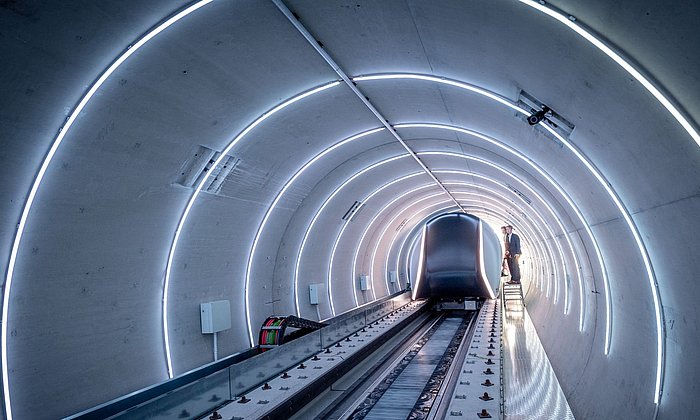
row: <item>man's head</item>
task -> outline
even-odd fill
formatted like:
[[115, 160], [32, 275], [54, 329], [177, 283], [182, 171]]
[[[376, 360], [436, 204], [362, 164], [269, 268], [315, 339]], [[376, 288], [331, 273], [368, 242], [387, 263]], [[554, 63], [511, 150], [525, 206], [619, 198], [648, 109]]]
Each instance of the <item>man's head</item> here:
[[508, 225], [505, 227], [506, 231], [507, 234], [511, 234], [513, 229], [514, 228], [510, 225]]

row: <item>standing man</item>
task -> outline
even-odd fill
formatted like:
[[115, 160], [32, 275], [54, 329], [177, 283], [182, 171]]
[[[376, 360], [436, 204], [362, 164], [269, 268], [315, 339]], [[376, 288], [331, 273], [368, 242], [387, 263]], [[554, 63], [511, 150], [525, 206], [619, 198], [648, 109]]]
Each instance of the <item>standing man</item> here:
[[512, 233], [513, 227], [509, 224], [506, 228], [506, 256], [508, 260], [508, 267], [511, 274], [511, 283], [519, 284], [520, 282], [519, 259], [521, 252], [519, 235]]
[[508, 249], [508, 244], [507, 237], [506, 226], [502, 226], [501, 229], [503, 243], [504, 245], [504, 249], [502, 261], [502, 266], [501, 277], [509, 276], [508, 271], [508, 259], [507, 255]]

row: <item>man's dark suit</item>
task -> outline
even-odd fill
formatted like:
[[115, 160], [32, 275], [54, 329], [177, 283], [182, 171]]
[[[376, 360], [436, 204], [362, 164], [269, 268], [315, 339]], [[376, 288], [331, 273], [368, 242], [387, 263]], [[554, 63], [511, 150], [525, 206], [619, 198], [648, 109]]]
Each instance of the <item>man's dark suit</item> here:
[[509, 270], [511, 274], [511, 281], [520, 282], [520, 275], [518, 258], [521, 253], [520, 242], [519, 236], [514, 233], [510, 233], [510, 239], [507, 245], [507, 249], [509, 253], [507, 261]]

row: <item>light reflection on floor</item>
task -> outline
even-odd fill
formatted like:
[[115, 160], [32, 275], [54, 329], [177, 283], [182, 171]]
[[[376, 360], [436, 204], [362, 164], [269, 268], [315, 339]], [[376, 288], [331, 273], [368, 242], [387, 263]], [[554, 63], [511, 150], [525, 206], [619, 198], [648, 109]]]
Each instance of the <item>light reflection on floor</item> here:
[[539, 339], [533, 324], [526, 310], [520, 301], [508, 301], [504, 307], [505, 313], [503, 318], [504, 338], [504, 370], [505, 396], [504, 407], [506, 419], [575, 419], [562, 391]]

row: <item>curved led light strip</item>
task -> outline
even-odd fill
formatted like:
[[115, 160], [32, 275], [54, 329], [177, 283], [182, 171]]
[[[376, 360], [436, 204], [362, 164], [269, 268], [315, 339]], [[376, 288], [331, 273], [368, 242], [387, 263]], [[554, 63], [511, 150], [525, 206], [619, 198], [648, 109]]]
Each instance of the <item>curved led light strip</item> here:
[[[495, 214], [493, 221], [505, 220], [507, 212], [505, 209], [500, 208], [500, 202], [497, 207], [502, 213], [489, 211], [485, 209], [479, 209], [479, 205], [483, 206], [481, 200], [487, 197], [480, 196], [477, 194], [466, 192], [453, 190], [452, 192], [455, 196], [466, 195], [474, 195], [478, 197], [478, 200], [470, 201], [459, 199], [460, 204], [465, 204], [469, 208], [474, 208], [469, 212], [485, 220], [485, 216], [488, 217], [491, 213]], [[400, 262], [400, 257], [407, 240], [410, 236], [410, 232], [405, 235], [405, 237], [397, 251], [396, 261], [397, 273]], [[388, 267], [391, 254], [391, 248], [392, 250], [400, 232], [399, 230], [394, 236], [388, 248], [385, 267]], [[397, 213], [402, 213], [406, 211], [410, 206], [401, 210]], [[427, 219], [424, 218], [415, 225], [419, 225]], [[412, 220], [416, 215], [417, 213], [407, 219]], [[539, 250], [532, 248], [538, 254], [539, 254]], [[489, 206], [490, 210], [494, 206]], [[533, 242], [531, 239], [527, 242]], [[408, 271], [406, 271], [406, 275], [408, 276]], [[526, 223], [521, 226], [525, 227]]]
[[[332, 247], [331, 256], [329, 263], [327, 279], [327, 283], [331, 288], [333, 284], [331, 280], [334, 265], [335, 253], [340, 242], [342, 236], [355, 214], [359, 211], [359, 206], [358, 209], [354, 212], [352, 217], [344, 223], [340, 231], [336, 236], [336, 238]], [[369, 200], [373, 198], [374, 196], [388, 187], [404, 180], [417, 176], [424, 175], [426, 172], [417, 172], [394, 180], [380, 187], [361, 200], [361, 206], [365, 206]], [[356, 308], [359, 304], [357, 298], [357, 291], [355, 285], [355, 275], [354, 266], [353, 264], [352, 284], [353, 297]], [[430, 186], [434, 186], [434, 183], [432, 183], [420, 188], [426, 188]], [[296, 292], [296, 284], [295, 286], [295, 294]]]
[[[384, 227], [379, 235], [374, 247], [370, 260], [370, 275], [374, 278], [375, 270], [375, 264], [376, 254], [383, 238], [385, 233], [388, 229], [401, 214], [400, 212], [395, 212], [394, 216], [388, 222], [384, 223]], [[439, 194], [430, 195], [413, 201], [412, 204], [416, 204], [424, 201], [428, 199], [433, 198], [442, 194], [438, 193]], [[388, 280], [385, 272], [383, 276], [385, 280], [387, 295], [390, 294]], [[414, 192], [414, 190], [410, 190], [405, 193], [401, 197]]]
[[[503, 168], [488, 161], [477, 157], [463, 155], [458, 153], [450, 152], [420, 152], [419, 156], [423, 155], [428, 156], [433, 155], [458, 157], [459, 159], [472, 160], [481, 163], [499, 171], [507, 176], [511, 177], [538, 198], [541, 203], [545, 206], [552, 215], [554, 219], [559, 226], [560, 230], [564, 233], [563, 237], [570, 249], [572, 257], [574, 260], [575, 267], [579, 267], [578, 260], [572, 244], [561, 221], [558, 218], [556, 213], [547, 202], [528, 185]], [[582, 332], [584, 328], [585, 314], [585, 308], [582, 306], [580, 313], [580, 324], [579, 328]], [[473, 176], [480, 176], [473, 173]], [[445, 173], [449, 171], [441, 171]], [[567, 280], [565, 276], [563, 280]]]
[[9, 373], [7, 354], [7, 332], [10, 292], [18, 250], [28, 217], [39, 187], [48, 168], [58, 148], [79, 115], [94, 95], [119, 66], [144, 45], [158, 34], [184, 17], [213, 1], [214, 0], [203, 0], [194, 3], [159, 24], [127, 48], [100, 76], [92, 85], [82, 98], [59, 131], [50, 148], [35, 178], [25, 203], [15, 236], [9, 260], [4, 288], [2, 322], [2, 369], [5, 406], [5, 414], [8, 420], [12, 420], [12, 415], [9, 386]]
[[[566, 271], [566, 266], [564, 252], [560, 245], [557, 241], [554, 233], [551, 229], [549, 225], [537, 211], [519, 195], [515, 194], [515, 196], [526, 205], [528, 205], [533, 210], [528, 213], [536, 216], [540, 223], [549, 234], [558, 252], [560, 260], [562, 264], [562, 272], [565, 277]], [[556, 258], [554, 258], [555, 254], [547, 243], [545, 238], [543, 238], [543, 244], [549, 252], [551, 260], [553, 264], [553, 270], [548, 271], [552, 273], [543, 280], [543, 287], [546, 287], [545, 292], [545, 296], [549, 298], [552, 285], [557, 280], [550, 277], [558, 271]], [[507, 191], [511, 191], [506, 185], [502, 185], [492, 178], [470, 173], [466, 173], [470, 176], [483, 179], [488, 181], [493, 182], [502, 187]], [[447, 173], [466, 174], [462, 171], [453, 171], [435, 171], [438, 172]], [[583, 316], [582, 312], [586, 309], [580, 309], [580, 320]], [[534, 193], [539, 199], [542, 202], [543, 198]], [[446, 182], [446, 185], [458, 184]], [[481, 187], [480, 188], [488, 191], [490, 189]], [[580, 289], [580, 293], [584, 293], [584, 289]], [[556, 215], [552, 213], [552, 216], [556, 218]], [[563, 281], [567, 281], [564, 276]], [[551, 213], [553, 211], [549, 209]], [[567, 294], [569, 293], [567, 288]]]
[[661, 376], [663, 369], [665, 350], [665, 346], [662, 334], [664, 331], [662, 325], [663, 313], [661, 309], [661, 301], [657, 282], [649, 256], [640, 234], [629, 212], [616, 192], [593, 164], [586, 159], [580, 151], [555, 131], [545, 124], [541, 124], [544, 128], [558, 139], [581, 160], [604, 188], [613, 201], [625, 220], [634, 238], [644, 262], [645, 267], [652, 291], [653, 296], [657, 326], [657, 378], [656, 385], [657, 389], [656, 394], [655, 403], [658, 404], [661, 392], [662, 381]]
[[[692, 138], [700, 147], [700, 136], [691, 123], [675, 105], [649, 80], [638, 70], [600, 39], [576, 22], [571, 16], [567, 16], [551, 7], [547, 7], [545, 1], [537, 2], [530, 0], [517, 0], [522, 3], [535, 9], [553, 18], [566, 26], [582, 37], [609, 57], [629, 74], [637, 80], [646, 90], [654, 96], [661, 105], [669, 111], [669, 112]], [[655, 403], [658, 403], [658, 398], [655, 398]]]
[[[424, 256], [425, 233], [427, 226], [427, 224], [423, 226], [423, 230], [421, 236], [421, 250], [419, 255], [418, 276], [412, 295], [412, 299], [416, 301], [416, 293], [419, 287], [420, 282], [423, 276], [422, 268]], [[419, 210], [412, 215], [408, 220], [415, 218], [419, 214], [432, 207], [446, 203], [451, 200], [444, 200], [437, 203], [434, 203]], [[440, 209], [431, 213], [434, 214], [455, 208], [457, 206], [448, 206]], [[493, 290], [487, 281], [487, 287], [489, 292], [492, 299], [496, 298]], [[423, 220], [427, 220], [424, 217]]]
[[[170, 352], [167, 316], [168, 304], [168, 296], [173, 260], [181, 232], [193, 205], [201, 191], [209, 176], [207, 174], [199, 183], [194, 190], [184, 210], [175, 233], [167, 261], [163, 294], [163, 325], [169, 376], [173, 378], [172, 367], [172, 361]], [[297, 95], [281, 103], [264, 113], [250, 124], [233, 139], [220, 154], [211, 167], [216, 168], [231, 150], [236, 145], [251, 131], [268, 118], [283, 109], [298, 101], [338, 85], [341, 82], [333, 81]], [[254, 341], [250, 324], [250, 311], [246, 304], [246, 320], [248, 329], [250, 346], [254, 346]], [[248, 299], [248, 291], [246, 288], [245, 293], [246, 303]]]
[[507, 98], [472, 84], [467, 83], [447, 78], [428, 75], [412, 73], [393, 73], [388, 74], [376, 74], [353, 77], [351, 81], [356, 82], [382, 80], [405, 79], [409, 79], [435, 82], [456, 87], [473, 92], [491, 99], [500, 103], [518, 112], [524, 113], [530, 115], [527, 111], [519, 107]]
[[[333, 192], [322, 204], [316, 212], [312, 220], [306, 230], [304, 235], [298, 252], [296, 258], [294, 274], [294, 284], [298, 286], [298, 278], [302, 255], [305, 248], [306, 242], [314, 225], [325, 208], [336, 195], [347, 185], [355, 179], [368, 171], [385, 164], [407, 157], [411, 157], [411, 154], [401, 154], [373, 164], [356, 173], [338, 186]], [[331, 288], [327, 287], [329, 298], [329, 302], [332, 316], [335, 316], [335, 311], [332, 298]], [[252, 332], [249, 325], [249, 332], [252, 336]]]
[[[662, 389], [665, 354], [665, 348], [663, 322], [663, 312], [661, 308], [660, 294], [655, 276], [646, 248], [628, 211], [610, 185], [588, 159], [567, 140], [554, 131], [544, 122], [539, 122], [540, 126], [546, 129], [567, 146], [595, 177], [604, 188], [620, 211], [634, 236], [645, 264], [654, 302], [657, 332], [657, 370], [656, 375], [654, 403], [658, 405]], [[495, 100], [511, 108], [526, 115], [531, 114], [526, 110], [518, 107], [505, 98], [480, 88], [461, 82], [432, 76], [413, 74], [382, 74], [353, 78], [353, 81], [388, 79], [420, 79], [454, 86], [474, 92]], [[605, 349], [605, 355], [609, 354], [611, 343], [611, 337], [610, 327], [612, 320], [612, 312], [607, 314]], [[698, 135], [690, 125], [683, 124], [684, 119], [677, 110], [674, 116], [686, 129], [698, 143]], [[527, 1], [527, 5], [535, 6], [535, 2]], [[606, 283], [606, 294], [610, 296], [610, 291]], [[606, 304], [606, 311], [611, 309]], [[491, 97], [495, 95], [498, 99]]]
[[[494, 212], [485, 209], [472, 211], [472, 213], [480, 217], [484, 214], [493, 216], [495, 222], [505, 220], [509, 217], [504, 209], [500, 208], [501, 203], [494, 200], [498, 208], [502, 210], [502, 213]], [[492, 197], [486, 197], [473, 193], [452, 190], [453, 194], [457, 196], [462, 195], [476, 195], [479, 199], [478, 201], [474, 201], [475, 204], [460, 199], [460, 202], [464, 203], [477, 209], [479, 203], [483, 202], [484, 199], [492, 200]], [[401, 245], [398, 249], [396, 261], [397, 274], [399, 270], [400, 257], [403, 252], [403, 249], [410, 236], [410, 231], [405, 237]], [[525, 236], [535, 237], [534, 230], [531, 232], [526, 222], [522, 222], [521, 225], [524, 231], [528, 233]], [[535, 244], [534, 238], [527, 241], [533, 244], [532, 250], [538, 255], [541, 255], [541, 252]], [[477, 185], [467, 183], [446, 183], [443, 185], [454, 185], [474, 187]], [[397, 236], [396, 234], [388, 249], [393, 249]], [[387, 266], [391, 252], [390, 250], [387, 254]], [[481, 188], [485, 190], [498, 194], [494, 191], [486, 188]], [[410, 252], [406, 254], [406, 258], [409, 258]], [[407, 279], [408, 277], [408, 269], [407, 267], [406, 272]], [[489, 209], [493, 208], [493, 204], [490, 204]], [[408, 266], [408, 260], [405, 264]], [[545, 244], [548, 249], [550, 247]], [[405, 209], [399, 211], [403, 212]], [[418, 225], [423, 222], [419, 222]], [[552, 260], [554, 259], [552, 254]], [[551, 255], [551, 250], [549, 250]]]
[[[563, 250], [556, 239], [556, 236], [549, 225], [535, 209], [531, 204], [526, 202], [523, 198], [516, 194], [514, 196], [534, 210], [530, 213], [536, 216], [549, 234], [558, 251], [562, 266], [563, 281], [566, 281], [566, 264]], [[493, 182], [502, 187], [507, 191], [511, 191], [505, 184], [501, 184], [492, 178], [487, 177], [478, 174], [468, 173], [469, 176], [478, 178]], [[546, 285], [546, 292], [545, 296], [549, 298], [553, 283], [556, 290], [556, 280], [549, 276], [545, 279]], [[531, 193], [538, 198], [540, 202], [545, 203], [545, 206], [555, 220], [560, 223], [555, 212], [546, 204], [544, 199], [531, 189], [530, 190]], [[579, 312], [580, 325], [578, 330], [583, 331], [583, 321], [586, 307], [582, 305]], [[463, 175], [463, 171], [442, 170], [444, 171], [434, 171], [437, 173], [451, 173]], [[553, 274], [557, 272], [556, 261], [553, 257], [554, 269]], [[573, 248], [570, 246], [571, 253], [574, 254]], [[577, 265], [577, 260], [574, 255], [574, 260]], [[583, 289], [581, 288], [581, 293], [584, 293]], [[567, 288], [567, 294], [569, 293]], [[579, 284], [580, 287], [583, 285]]]
[[[356, 263], [360, 248], [365, 236], [374, 222], [383, 212], [387, 208], [394, 203], [389, 203], [383, 207], [379, 213], [368, 223], [358, 242], [358, 244], [355, 250], [353, 260], [353, 272], [352, 277], [355, 278], [355, 271]], [[480, 175], [458, 171], [447, 171], [444, 170], [440, 171], [434, 171], [434, 173], [448, 173], [467, 174], [473, 177], [479, 177], [496, 183], [508, 191], [509, 191], [505, 185], [500, 185], [494, 180]], [[555, 238], [554, 234], [546, 223], [540, 218], [542, 223], [549, 231], [553, 239]], [[554, 241], [558, 248], [563, 263], [564, 260], [563, 252], [556, 241]], [[531, 192], [538, 197], [542, 201], [544, 200], [535, 192]], [[522, 201], [526, 203], [520, 196], [516, 196]], [[534, 214], [540, 215], [535, 210]], [[507, 176], [513, 176], [506, 172]], [[547, 246], [546, 241], [544, 246]], [[548, 282], [551, 281], [548, 277]], [[481, 188], [483, 187], [479, 186], [477, 187]], [[554, 217], [556, 217], [553, 212]], [[409, 194], [407, 193], [403, 195]]]
[[[529, 186], [525, 185], [528, 190], [541, 201], [560, 225], [563, 231], [565, 231], [561, 225], [561, 223], [553, 210], [538, 193], [531, 189]], [[364, 238], [375, 219], [373, 219], [367, 226], [360, 239], [354, 253], [353, 262], [353, 270], [355, 269], [357, 258], [361, 244], [364, 240]], [[426, 152], [432, 154], [440, 154], [456, 156], [465, 159], [481, 160], [480, 159], [452, 153], [448, 152]], [[508, 172], [501, 168], [492, 164], [489, 164], [508, 176], [519, 182], [521, 181]], [[497, 182], [489, 178], [477, 174], [469, 173], [470, 176], [482, 178], [498, 184]], [[460, 171], [450, 171], [442, 170], [440, 171], [434, 171], [434, 173], [449, 173], [464, 174]], [[583, 304], [580, 309], [580, 319], [583, 320], [586, 308]], [[553, 239], [555, 238], [554, 234], [549, 227], [549, 225], [542, 220], [543, 226], [548, 229]], [[563, 264], [564, 262], [563, 252], [559, 246], [558, 242], [554, 241], [555, 244], [559, 250], [562, 261]], [[576, 256], [574, 254], [574, 259], [578, 267]], [[548, 284], [550, 284], [551, 279], [547, 278]], [[509, 191], [505, 185], [500, 185], [503, 187]], [[524, 202], [525, 202], [521, 197], [517, 197]], [[570, 246], [572, 253], [574, 252], [572, 247]], [[353, 279], [355, 275], [355, 271], [353, 271]], [[534, 213], [538, 215], [540, 215], [536, 212]]]
[[[601, 268], [601, 273], [604, 285], [605, 292], [606, 312], [606, 327], [604, 352], [607, 356], [610, 347], [612, 323], [611, 306], [612, 306], [609, 282], [606, 265], [605, 265], [600, 248], [594, 234], [585, 219], [582, 213], [570, 197], [556, 181], [540, 167], [531, 160], [516, 150], [495, 139], [478, 132], [461, 127], [451, 125], [439, 124], [416, 123], [417, 124], [398, 124], [394, 127], [398, 129], [413, 128], [428, 128], [458, 132], [487, 142], [517, 157], [524, 162], [547, 180], [564, 199], [574, 212], [584, 228], [593, 245], [596, 256]], [[575, 264], [575, 269], [579, 286], [582, 287], [583, 281], [578, 264]], [[568, 311], [568, 292], [565, 292], [565, 311]], [[584, 296], [580, 296], [580, 304], [583, 305]], [[564, 281], [565, 286], [568, 290], [568, 282]]]
[[[410, 267], [411, 256], [418, 241], [422, 233], [422, 227], [420, 231], [413, 234], [409, 232], [403, 242], [399, 250], [398, 255], [402, 254], [406, 243], [408, 243], [406, 239], [413, 237], [410, 241], [407, 252], [404, 256], [406, 282], [410, 283]], [[447, 206], [432, 212], [416, 223], [412, 230], [439, 214], [446, 211], [447, 209], [454, 208], [454, 206]], [[480, 211], [473, 210], [471, 213], [481, 217]], [[503, 220], [504, 215], [494, 216], [499, 220]], [[397, 268], [400, 263], [400, 259], [397, 257]]]
[[[285, 193], [298, 178], [310, 167], [317, 161], [336, 149], [346, 144], [384, 130], [386, 129], [382, 127], [365, 131], [342, 140], [327, 148], [311, 159], [298, 170], [285, 184], [274, 199], [268, 208], [256, 232], [246, 265], [245, 284], [245, 292], [249, 289], [252, 266], [259, 239], [262, 233], [265, 228], [271, 214]], [[295, 309], [298, 317], [300, 316], [299, 301], [296, 284], [294, 286], [294, 293]], [[246, 308], [247, 312], [250, 305], [248, 301], [248, 293], [246, 293]]]
[[[403, 228], [396, 231], [393, 236], [387, 249], [386, 256], [384, 263], [384, 272], [387, 277], [385, 281], [389, 282], [388, 275], [389, 261], [392, 255], [391, 251], [394, 247], [396, 241], [403, 230]], [[483, 199], [487, 198], [476, 193], [451, 190], [451, 193], [456, 197], [465, 196], [475, 196], [480, 199], [473, 202], [473, 204], [471, 200], [468, 205], [477, 209], [479, 203], [483, 203]], [[398, 273], [398, 268], [401, 252], [404, 245], [410, 234], [406, 234], [401, 244], [397, 249], [396, 261], [397, 275]], [[496, 208], [503, 214], [507, 213], [505, 209], [501, 207], [501, 203], [495, 202], [497, 203], [490, 203], [489, 208]], [[464, 203], [463, 199], [458, 198], [459, 203]], [[377, 242], [377, 248], [381, 241], [381, 240]]]
[[[417, 190], [429, 188], [435, 185], [433, 184], [426, 184], [421, 186], [414, 188], [410, 191], [404, 193], [395, 198], [386, 205], [366, 224], [365, 228], [360, 236], [356, 246], [352, 261], [351, 270], [351, 279], [353, 283], [353, 289], [355, 280], [357, 273], [356, 271], [357, 261], [359, 253], [359, 249], [371, 227], [374, 223], [388, 206], [403, 198], [407, 195]], [[371, 270], [369, 275], [372, 275]]]

